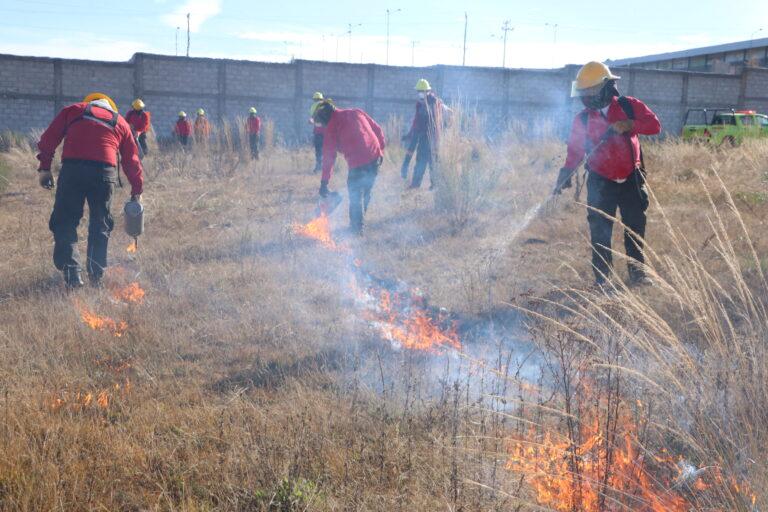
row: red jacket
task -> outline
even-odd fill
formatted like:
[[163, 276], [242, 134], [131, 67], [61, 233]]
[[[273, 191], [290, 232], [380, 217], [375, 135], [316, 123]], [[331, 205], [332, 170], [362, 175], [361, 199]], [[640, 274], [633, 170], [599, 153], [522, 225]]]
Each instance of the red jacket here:
[[249, 134], [253, 134], [257, 135], [260, 133], [261, 125], [261, 121], [259, 116], [252, 115], [248, 117], [246, 125], [248, 135]]
[[[627, 97], [633, 109], [635, 119], [633, 129], [626, 134], [609, 136], [605, 141], [599, 143], [611, 124], [628, 118], [615, 97], [614, 97], [605, 116], [600, 110], [585, 109], [574, 118], [568, 145], [567, 157], [564, 167], [571, 170], [576, 169], [585, 157], [589, 145], [595, 149], [586, 163], [589, 170], [611, 180], [622, 180], [628, 178], [636, 168], [641, 165], [639, 135], [654, 135], [660, 132], [661, 126], [657, 116], [641, 101], [635, 98]], [[584, 116], [587, 116], [586, 127], [584, 123]], [[590, 144], [586, 144], [588, 137]]]
[[131, 110], [126, 114], [125, 119], [133, 130], [136, 136], [149, 131], [151, 115], [148, 111], [143, 110]]
[[325, 129], [322, 125], [314, 124], [313, 130], [313, 134], [316, 135], [324, 135], [325, 133]]
[[180, 118], [182, 119], [178, 119], [174, 127], [174, 134], [181, 136], [190, 136], [192, 132], [192, 125], [190, 121], [185, 118]]
[[350, 169], [356, 168], [370, 163], [383, 155], [385, 140], [382, 129], [370, 116], [360, 109], [338, 109], [333, 112], [325, 131], [322, 161], [323, 165], [322, 180], [326, 181], [330, 179], [335, 162], [337, 150], [344, 155]]
[[416, 110], [409, 133], [409, 137], [417, 137], [425, 134], [435, 138], [439, 137], [442, 126], [443, 103], [433, 92], [428, 92], [424, 101], [418, 101], [416, 104]]
[[[102, 122], [83, 117], [89, 104], [85, 103], [77, 103], [63, 108], [42, 135], [38, 144], [39, 153], [37, 157], [40, 162], [40, 169], [49, 171], [57, 148], [64, 139], [62, 160], [75, 159], [99, 162], [113, 167], [117, 167], [117, 154], [119, 150], [124, 172], [132, 186], [132, 195], [141, 194], [143, 189], [143, 174], [137, 147], [129, 126], [123, 117], [104, 108], [91, 104], [91, 115]], [[108, 123], [113, 120], [113, 115], [117, 115], [117, 122], [113, 128]]]

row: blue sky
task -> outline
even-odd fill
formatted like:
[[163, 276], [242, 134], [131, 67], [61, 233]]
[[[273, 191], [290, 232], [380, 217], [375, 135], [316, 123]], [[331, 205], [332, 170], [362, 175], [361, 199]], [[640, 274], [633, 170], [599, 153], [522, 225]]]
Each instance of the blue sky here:
[[768, 0], [733, 0], [729, 2], [704, 0], [640, 0], [622, 2], [558, 0], [520, 1], [516, 0], [434, 1], [369, 0], [313, 1], [184, 0], [94, 1], [81, 0], [0, 0], [0, 53], [125, 61], [136, 51], [175, 55], [177, 28], [179, 54], [186, 52], [186, 12], [191, 12], [191, 56], [224, 57], [285, 62], [294, 58], [386, 63], [386, 8], [390, 8], [390, 64], [404, 65], [461, 64], [465, 11], [468, 17], [467, 65], [496, 66], [502, 65], [502, 23], [509, 20], [506, 64], [510, 67], [550, 67], [596, 59], [621, 58], [768, 36]]

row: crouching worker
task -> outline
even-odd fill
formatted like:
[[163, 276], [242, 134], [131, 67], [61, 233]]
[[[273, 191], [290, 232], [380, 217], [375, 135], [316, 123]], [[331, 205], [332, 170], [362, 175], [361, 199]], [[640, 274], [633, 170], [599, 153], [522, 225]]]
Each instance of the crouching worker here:
[[95, 286], [99, 285], [107, 265], [108, 240], [114, 224], [110, 209], [114, 186], [117, 179], [117, 153], [120, 153], [123, 169], [131, 185], [132, 199], [140, 200], [143, 186], [143, 174], [136, 143], [129, 125], [119, 114], [113, 100], [102, 93], [92, 93], [81, 102], [66, 107], [60, 112], [42, 135], [38, 144], [39, 182], [46, 189], [54, 188], [51, 165], [56, 150], [63, 139], [62, 165], [57, 182], [55, 201], [49, 224], [54, 237], [53, 261], [57, 269], [62, 270], [67, 288], [78, 288], [82, 286], [81, 267], [75, 246], [78, 240], [77, 228], [83, 215], [84, 203], [88, 202], [89, 214], [87, 260], [86, 267], [91, 283]]
[[311, 117], [325, 129], [322, 159], [322, 175], [319, 194], [324, 198], [329, 194], [328, 186], [338, 151], [344, 155], [349, 168], [347, 182], [349, 201], [349, 210], [350, 230], [353, 235], [363, 235], [364, 215], [370, 203], [372, 189], [382, 161], [385, 139], [381, 127], [366, 113], [359, 109], [339, 109], [329, 100], [324, 100], [312, 105]]
[[630, 285], [653, 284], [643, 269], [644, 257], [643, 247], [646, 228], [646, 213], [649, 203], [642, 152], [638, 135], [654, 135], [660, 132], [661, 126], [657, 116], [641, 101], [635, 98], [620, 95], [615, 82], [620, 78], [612, 74], [607, 66], [598, 62], [590, 62], [582, 67], [572, 85], [571, 97], [579, 97], [586, 108], [574, 118], [568, 145], [567, 158], [558, 178], [555, 194], [571, 186], [571, 178], [584, 159], [587, 172], [587, 199], [589, 210], [587, 215], [592, 247], [592, 264], [596, 282], [601, 287], [612, 272], [611, 244], [613, 220], [619, 209], [624, 226], [624, 243], [629, 262], [628, 266]]

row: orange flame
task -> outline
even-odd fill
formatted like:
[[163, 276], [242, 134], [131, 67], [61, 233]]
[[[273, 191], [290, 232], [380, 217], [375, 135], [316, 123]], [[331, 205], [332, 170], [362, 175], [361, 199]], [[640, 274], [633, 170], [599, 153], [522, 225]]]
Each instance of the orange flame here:
[[116, 321], [108, 317], [99, 315], [92, 311], [86, 306], [78, 301], [74, 301], [80, 313], [81, 318], [84, 323], [93, 330], [102, 331], [109, 331], [116, 337], [121, 337], [126, 331], [128, 327], [127, 323], [124, 321]]
[[127, 252], [132, 254], [137, 252], [137, 242], [135, 241], [131, 243], [130, 243], [128, 247], [126, 249]]
[[401, 310], [393, 305], [398, 302], [398, 294], [392, 295], [388, 290], [380, 290], [378, 300], [374, 298], [373, 305], [365, 311], [364, 317], [378, 328], [383, 337], [407, 349], [438, 353], [447, 348], [460, 350], [461, 346], [455, 325], [443, 330], [435, 320], [431, 318], [415, 297], [409, 297], [410, 306]]
[[146, 292], [139, 286], [138, 282], [133, 282], [122, 288], [116, 288], [112, 290], [113, 297], [118, 300], [128, 303], [133, 303], [138, 304], [142, 303]]
[[306, 224], [293, 224], [292, 229], [295, 234], [318, 241], [322, 245], [328, 249], [336, 251], [344, 249], [340, 246], [332, 238], [329, 219], [326, 213], [321, 213], [321, 215]]
[[[599, 420], [583, 422], [575, 427], [577, 431], [575, 436], [582, 441], [576, 442], [552, 432], [537, 433], [534, 428], [526, 437], [515, 438], [509, 442], [507, 468], [527, 476], [539, 504], [559, 512], [615, 510], [637, 510], [649, 512], [687, 512], [694, 506], [668, 486], [661, 484], [665, 479], [654, 473], [667, 474], [667, 482], [680, 471], [673, 463], [651, 468], [649, 463], [642, 455], [635, 425], [626, 415], [618, 420], [615, 440], [622, 439], [614, 445], [603, 434]], [[694, 481], [694, 488], [701, 488]]]
[[79, 412], [92, 407], [96, 407], [100, 409], [106, 410], [117, 396], [121, 395], [125, 396], [130, 390], [130, 382], [127, 378], [124, 383], [114, 383], [112, 387], [99, 390], [95, 392], [89, 391], [77, 391], [76, 393], [62, 392], [51, 398], [46, 404], [51, 411], [56, 412], [64, 408], [74, 412]]

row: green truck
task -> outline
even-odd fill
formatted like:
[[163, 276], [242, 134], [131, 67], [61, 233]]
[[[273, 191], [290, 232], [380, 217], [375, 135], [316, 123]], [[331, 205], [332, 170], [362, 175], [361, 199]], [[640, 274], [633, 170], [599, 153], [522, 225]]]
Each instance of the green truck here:
[[740, 143], [746, 138], [768, 137], [768, 116], [749, 110], [740, 110], [720, 108], [708, 109], [688, 109], [682, 131], [682, 140], [704, 142], [714, 145], [728, 144], [735, 145]]

